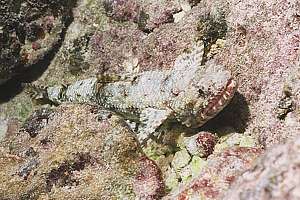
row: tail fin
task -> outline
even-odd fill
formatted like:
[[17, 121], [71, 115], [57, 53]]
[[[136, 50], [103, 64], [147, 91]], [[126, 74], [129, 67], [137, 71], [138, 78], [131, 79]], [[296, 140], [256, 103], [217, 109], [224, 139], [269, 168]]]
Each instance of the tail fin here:
[[24, 89], [26, 94], [31, 98], [34, 103], [41, 104], [46, 104], [50, 102], [51, 102], [48, 97], [47, 91], [47, 87], [43, 86], [39, 86], [31, 83], [22, 83], [22, 85]]

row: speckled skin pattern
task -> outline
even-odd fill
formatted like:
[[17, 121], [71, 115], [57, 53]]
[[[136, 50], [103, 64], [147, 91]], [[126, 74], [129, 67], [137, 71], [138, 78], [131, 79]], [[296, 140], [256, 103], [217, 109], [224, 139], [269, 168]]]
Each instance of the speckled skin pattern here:
[[124, 118], [138, 122], [140, 124], [138, 137], [141, 142], [145, 141], [153, 132], [166, 121], [177, 121], [188, 127], [194, 128], [199, 127], [212, 118], [226, 106], [235, 93], [237, 85], [236, 81], [232, 78], [231, 73], [222, 66], [213, 64], [209, 62], [204, 65], [201, 64], [203, 53], [203, 45], [198, 45], [178, 57], [172, 69], [168, 70], [158, 70], [139, 73], [134, 73], [121, 77], [119, 81], [103, 84], [98, 78], [92, 78], [78, 81], [68, 86], [55, 86], [47, 88], [47, 95], [50, 100], [57, 103], [67, 102], [94, 103], [121, 114]]

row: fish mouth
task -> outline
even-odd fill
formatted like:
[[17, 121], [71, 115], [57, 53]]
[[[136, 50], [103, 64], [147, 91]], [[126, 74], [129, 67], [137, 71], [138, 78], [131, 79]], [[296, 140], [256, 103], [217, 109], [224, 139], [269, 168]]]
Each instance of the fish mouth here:
[[217, 115], [230, 101], [234, 95], [237, 89], [237, 81], [232, 78], [230, 78], [227, 83], [225, 87], [224, 87], [215, 95], [208, 100], [208, 104], [202, 109], [200, 113], [197, 114], [197, 118], [198, 124], [197, 122], [197, 127], [201, 126], [209, 120]]

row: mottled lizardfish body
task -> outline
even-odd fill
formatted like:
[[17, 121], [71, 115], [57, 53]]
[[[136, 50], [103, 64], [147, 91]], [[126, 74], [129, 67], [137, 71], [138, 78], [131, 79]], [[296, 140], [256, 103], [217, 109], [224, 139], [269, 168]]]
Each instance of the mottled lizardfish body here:
[[161, 70], [149, 71], [130, 75], [118, 81], [105, 84], [100, 83], [97, 78], [92, 78], [78, 81], [68, 86], [59, 86], [47, 87], [47, 95], [50, 100], [56, 103], [69, 102], [84, 102], [97, 104], [121, 114], [125, 118], [138, 122], [140, 125], [138, 129], [138, 137], [140, 141], [144, 141], [161, 125], [168, 120], [177, 121], [188, 127], [199, 127], [212, 118], [226, 106], [236, 91], [237, 85], [230, 72], [220, 65], [215, 65], [209, 62], [204, 65], [201, 64], [203, 53], [203, 46], [198, 46], [187, 52], [184, 53], [177, 58], [173, 67], [168, 70]]

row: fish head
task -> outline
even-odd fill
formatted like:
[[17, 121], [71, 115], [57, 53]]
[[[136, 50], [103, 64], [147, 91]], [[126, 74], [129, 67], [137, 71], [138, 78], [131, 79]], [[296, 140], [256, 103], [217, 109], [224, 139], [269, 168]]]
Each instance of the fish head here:
[[237, 82], [233, 76], [232, 76], [231, 72], [221, 65], [217, 65], [212, 62], [207, 62], [205, 65], [199, 66], [199, 69], [195, 73], [188, 86], [185, 91], [180, 94], [178, 98], [178, 102], [181, 102], [181, 105], [177, 106], [175, 110], [177, 120], [183, 124], [188, 127], [194, 128], [199, 127], [206, 123], [209, 120], [217, 115], [231, 100], [235, 93], [237, 89]]

